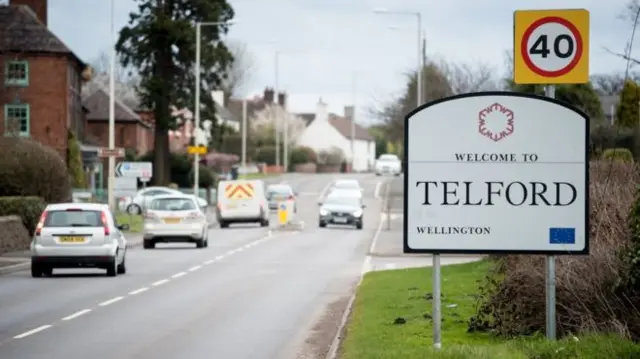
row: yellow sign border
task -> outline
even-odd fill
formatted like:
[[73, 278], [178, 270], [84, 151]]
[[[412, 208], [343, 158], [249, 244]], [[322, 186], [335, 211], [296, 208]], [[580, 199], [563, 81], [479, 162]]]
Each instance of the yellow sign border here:
[[[589, 82], [590, 22], [590, 15], [588, 10], [584, 9], [559, 9], [555, 10], [514, 10], [513, 79], [516, 84], [580, 84]], [[529, 69], [524, 60], [521, 54], [521, 43], [525, 32], [532, 24], [541, 19], [550, 16], [562, 18], [573, 24], [576, 28], [582, 38], [583, 47], [582, 56], [574, 68], [566, 74], [555, 77], [550, 77], [542, 76]]]

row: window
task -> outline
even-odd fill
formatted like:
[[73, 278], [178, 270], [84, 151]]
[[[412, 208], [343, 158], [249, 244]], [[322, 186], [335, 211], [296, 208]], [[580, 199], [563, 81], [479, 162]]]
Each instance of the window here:
[[9, 61], [5, 63], [5, 84], [12, 86], [28, 86], [29, 82], [29, 70], [27, 61]]
[[29, 105], [25, 104], [18, 105], [5, 105], [4, 118], [5, 119], [4, 128], [5, 136], [21, 136], [28, 137], [30, 134], [30, 116]]

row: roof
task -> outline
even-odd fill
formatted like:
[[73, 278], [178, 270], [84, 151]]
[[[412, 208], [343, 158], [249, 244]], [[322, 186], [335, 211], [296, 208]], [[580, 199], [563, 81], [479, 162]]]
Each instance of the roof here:
[[[84, 99], [83, 104], [90, 111], [86, 116], [88, 121], [101, 121], [108, 120], [109, 116], [109, 95], [105, 89], [100, 86], [95, 92]], [[140, 116], [129, 107], [116, 98], [115, 101], [115, 120], [121, 122], [139, 122], [147, 126], [149, 125], [142, 121]]]
[[315, 113], [297, 113], [295, 115], [301, 118], [306, 124], [306, 126], [308, 126], [314, 121], [315, 117]]
[[67, 55], [79, 63], [83, 68], [85, 64], [54, 34], [39, 20], [34, 12], [28, 7], [24, 5], [0, 6], [0, 43], [0, 51], [5, 52], [34, 53], [45, 53]]
[[[242, 120], [242, 112], [243, 104], [242, 106], [243, 99], [234, 99], [232, 98], [228, 100], [227, 107], [228, 111], [237, 119]], [[266, 106], [265, 102], [260, 99], [255, 99], [251, 100], [247, 100], [247, 118], [250, 119], [254, 116], [256, 112], [263, 110]]]
[[[351, 138], [351, 121], [350, 119], [333, 114], [329, 114], [329, 123], [335, 128], [344, 136], [349, 139]], [[374, 141], [374, 138], [369, 133], [367, 129], [355, 122], [355, 129], [354, 138], [357, 140], [370, 141]]]

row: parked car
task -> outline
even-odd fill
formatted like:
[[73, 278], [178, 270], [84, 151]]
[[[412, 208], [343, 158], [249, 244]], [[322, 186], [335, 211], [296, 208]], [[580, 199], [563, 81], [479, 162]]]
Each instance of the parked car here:
[[153, 249], [158, 242], [167, 243], [195, 243], [197, 248], [203, 248], [208, 247], [208, 223], [203, 208], [200, 207], [194, 195], [176, 194], [160, 195], [153, 198], [145, 212], [144, 220], [143, 241], [143, 249]]
[[319, 203], [320, 207], [319, 212], [319, 227], [323, 228], [330, 224], [349, 225], [354, 226], [358, 229], [363, 229], [363, 218], [365, 205], [362, 202], [362, 198], [357, 196], [347, 194], [344, 191], [341, 195], [336, 194], [328, 196], [324, 201]]
[[62, 203], [48, 205], [42, 214], [36, 227], [31, 247], [31, 271], [32, 277], [51, 276], [54, 268], [81, 268], [85, 267], [106, 269], [107, 276], [115, 276], [126, 273], [126, 264], [127, 242], [121, 231], [129, 229], [127, 224], [119, 225], [107, 205], [91, 203]]
[[[137, 192], [130, 202], [126, 204], [126, 211], [130, 214], [135, 215], [142, 214], [144, 210], [148, 207], [149, 203], [157, 196], [161, 195], [176, 194], [184, 194], [180, 191], [172, 188], [166, 187], [162, 187], [158, 186], [156, 187], [148, 187], [141, 190]], [[208, 206], [208, 201], [197, 196], [198, 202], [200, 207], [204, 207]]]
[[393, 154], [382, 154], [377, 160], [375, 166], [375, 172], [378, 177], [385, 174], [389, 174], [393, 175], [398, 176], [402, 173], [402, 164], [400, 160], [397, 155]]

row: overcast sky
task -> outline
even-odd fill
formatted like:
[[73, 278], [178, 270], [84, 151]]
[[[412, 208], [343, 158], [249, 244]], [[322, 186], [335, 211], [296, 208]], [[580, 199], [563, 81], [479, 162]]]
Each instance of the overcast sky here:
[[[229, 37], [246, 43], [257, 61], [245, 93], [250, 94], [260, 93], [267, 85], [274, 86], [274, 52], [283, 51], [280, 62], [280, 88], [290, 93], [290, 110], [312, 112], [321, 96], [333, 112], [342, 113], [343, 106], [353, 102], [353, 78], [357, 78], [355, 95], [361, 121], [368, 121], [364, 110], [374, 103], [388, 99], [398, 94], [404, 86], [404, 74], [417, 66], [417, 26], [415, 17], [373, 14], [375, 7], [421, 12], [428, 41], [428, 56], [459, 62], [481, 62], [493, 65], [498, 75], [504, 71], [504, 52], [512, 47], [513, 11], [517, 9], [586, 8], [591, 12], [591, 73], [605, 73], [624, 70], [625, 63], [603, 50], [603, 46], [622, 51], [631, 33], [631, 26], [617, 17], [624, 11], [625, 0], [511, 0], [315, 0], [232, 0], [238, 22], [232, 27]], [[110, 47], [109, 0], [49, 0], [49, 26], [62, 40], [85, 61], [90, 61]], [[114, 0], [116, 4], [115, 26], [118, 30], [128, 22], [128, 13], [136, 9], [135, 0]]]

